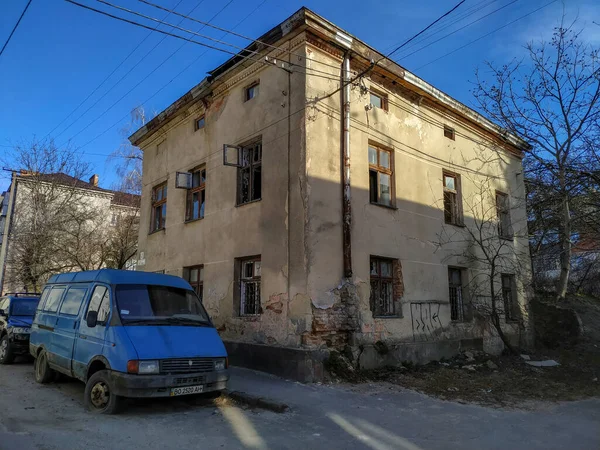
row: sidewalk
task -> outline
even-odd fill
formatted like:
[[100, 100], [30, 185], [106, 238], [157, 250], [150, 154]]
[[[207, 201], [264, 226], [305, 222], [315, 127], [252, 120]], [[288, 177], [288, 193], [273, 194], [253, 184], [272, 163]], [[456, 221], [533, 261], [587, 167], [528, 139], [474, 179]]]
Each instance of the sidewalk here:
[[555, 449], [571, 448], [597, 450], [600, 446], [600, 399], [558, 404], [549, 404], [535, 410], [494, 409], [437, 400], [412, 391], [400, 390], [395, 386], [380, 383], [369, 385], [307, 385], [247, 369], [233, 368], [230, 389], [266, 398], [287, 404], [290, 408], [290, 413], [302, 418], [307, 430], [324, 438], [324, 442], [348, 442], [348, 438], [361, 442], [367, 448], [379, 449], [396, 448], [411, 450], [422, 449]]

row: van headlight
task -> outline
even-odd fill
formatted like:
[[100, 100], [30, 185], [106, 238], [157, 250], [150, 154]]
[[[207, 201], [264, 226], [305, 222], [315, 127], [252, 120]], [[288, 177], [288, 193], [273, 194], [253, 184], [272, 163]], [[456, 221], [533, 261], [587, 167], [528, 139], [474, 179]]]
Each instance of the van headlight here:
[[220, 358], [222, 359], [216, 359], [215, 362], [214, 367], [215, 371], [219, 371], [227, 369], [226, 368], [226, 359], [224, 358]]
[[159, 368], [159, 362], [156, 360], [150, 360], [148, 361], [139, 361], [138, 372], [138, 374], [158, 374], [160, 369]]

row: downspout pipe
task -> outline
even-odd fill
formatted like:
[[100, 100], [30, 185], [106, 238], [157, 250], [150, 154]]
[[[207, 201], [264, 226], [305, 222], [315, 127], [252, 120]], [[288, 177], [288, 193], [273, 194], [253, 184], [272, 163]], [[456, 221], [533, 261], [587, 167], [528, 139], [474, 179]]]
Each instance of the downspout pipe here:
[[342, 140], [343, 170], [342, 176], [343, 180], [343, 197], [342, 204], [343, 224], [342, 228], [343, 236], [343, 258], [344, 278], [351, 279], [353, 274], [352, 265], [352, 250], [351, 235], [352, 221], [350, 179], [351, 175], [350, 152], [350, 79], [351, 81], [349, 52], [345, 52], [342, 66], [341, 113], [343, 125]]

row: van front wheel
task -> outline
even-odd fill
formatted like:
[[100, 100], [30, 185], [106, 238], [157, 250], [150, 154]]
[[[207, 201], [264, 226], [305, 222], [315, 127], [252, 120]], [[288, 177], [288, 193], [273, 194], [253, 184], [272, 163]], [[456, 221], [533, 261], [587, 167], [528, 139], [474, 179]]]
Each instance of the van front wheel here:
[[10, 364], [14, 361], [14, 357], [9, 341], [8, 336], [4, 335], [0, 341], [0, 364], [7, 365], [5, 364]]
[[95, 373], [89, 378], [86, 384], [84, 402], [89, 411], [100, 414], [114, 414], [118, 412], [122, 398], [114, 394], [114, 391], [110, 380], [108, 371], [103, 370]]
[[42, 384], [46, 384], [53, 380], [55, 374], [53, 370], [49, 367], [47, 358], [47, 354], [45, 350], [42, 350], [36, 359], [34, 369], [35, 367], [35, 376], [36, 382]]

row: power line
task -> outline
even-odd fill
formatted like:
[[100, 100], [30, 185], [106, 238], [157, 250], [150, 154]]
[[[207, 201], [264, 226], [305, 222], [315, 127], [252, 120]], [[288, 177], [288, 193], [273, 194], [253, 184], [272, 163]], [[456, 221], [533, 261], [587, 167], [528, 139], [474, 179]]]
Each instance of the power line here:
[[[46, 135], [44, 139], [45, 139], [49, 136], [63, 124], [67, 120], [94, 94], [102, 87], [119, 68], [133, 55], [148, 38], [152, 35], [153, 31], [150, 31], [136, 46], [113, 70], [110, 74], [109, 74], [80, 102], [78, 106], [71, 111], [67, 116]], [[175, 6], [176, 9], [184, 0], [180, 0]], [[106, 92], [109, 92], [117, 85], [115, 84]], [[140, 63], [144, 58], [141, 59], [136, 65]], [[169, 14], [167, 14], [163, 20], [167, 18]], [[199, 6], [204, 0], [203, 0], [197, 5]], [[151, 51], [154, 50], [155, 46]], [[156, 28], [158, 28], [158, 24]]]
[[416, 70], [419, 70], [435, 62], [459, 51], [474, 43], [491, 35], [502, 29], [515, 23], [520, 20], [533, 14], [539, 11], [556, 2], [558, 0], [553, 0], [548, 3], [508, 23], [500, 27], [495, 29], [490, 32], [471, 41], [466, 44], [459, 47], [454, 50], [439, 57], [423, 65], [419, 66]]
[[[217, 30], [223, 31], [228, 34], [256, 43], [266, 46], [273, 49], [286, 50], [279, 47], [260, 40], [254, 39], [227, 29], [216, 26], [199, 20], [189, 16], [181, 14], [171, 9], [169, 9], [146, 0], [137, 0], [140, 2], [151, 6], [161, 10], [167, 11], [173, 14], [198, 23], [203, 24]], [[338, 66], [321, 61], [315, 61], [314, 62], [339, 70], [339, 66]], [[296, 54], [288, 50], [288, 53], [292, 55], [304, 58], [304, 55]], [[107, 2], [101, 1], [105, 4]]]
[[12, 37], [19, 25], [22, 19], [29, 7], [32, 1], [33, 0], [29, 0], [15, 25], [7, 39], [5, 43], [0, 51], [0, 57], [6, 48]]
[[[144, 105], [155, 97], [171, 83], [185, 72], [209, 51], [205, 50], [177, 74], [167, 83], [160, 88], [149, 97], [140, 104]], [[129, 116], [129, 112], [113, 124], [84, 144], [78, 148], [83, 148], [90, 144], [119, 124]], [[248, 19], [250, 17], [268, 1], [266, 0], [262, 0], [254, 9], [235, 25], [232, 29], [235, 29]], [[177, 50], [178, 51], [187, 43], [183, 43]], [[212, 20], [217, 16], [215, 15], [211, 20]]]

